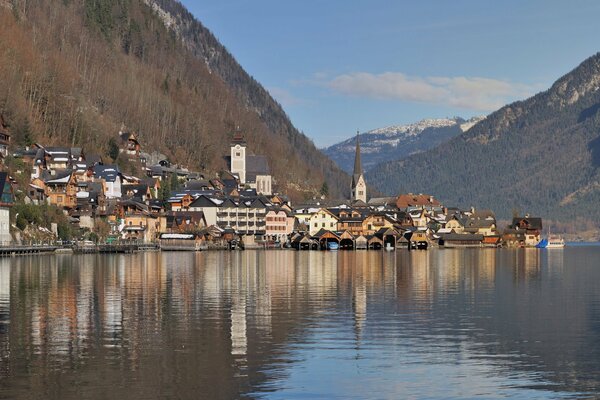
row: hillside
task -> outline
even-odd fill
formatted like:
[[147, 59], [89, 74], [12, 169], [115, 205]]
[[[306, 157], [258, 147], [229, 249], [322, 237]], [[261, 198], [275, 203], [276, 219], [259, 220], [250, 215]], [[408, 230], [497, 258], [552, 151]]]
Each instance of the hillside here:
[[224, 156], [227, 152], [231, 135], [238, 129], [246, 134], [251, 152], [266, 154], [279, 187], [297, 198], [308, 196], [327, 181], [332, 196], [347, 195], [350, 179], [293, 126], [282, 109], [258, 82], [248, 75], [210, 32], [197, 21], [175, 0], [152, 1], [148, 0], [85, 0], [73, 1], [43, 0], [34, 3], [23, 0], [0, 2], [0, 38], [0, 75], [3, 83], [0, 87], [0, 109], [10, 124], [16, 145], [38, 141], [49, 145], [70, 144], [106, 154], [109, 138], [117, 133], [122, 123], [138, 133], [146, 149], [157, 149], [179, 162], [212, 175], [225, 166]]
[[[483, 117], [473, 118], [468, 121], [455, 116], [455, 118], [433, 119], [426, 119], [413, 124], [392, 126], [383, 128], [375, 129], [359, 135], [362, 153], [363, 166], [366, 172], [382, 162], [403, 159], [411, 155], [431, 149], [462, 133], [481, 120]], [[353, 168], [356, 138], [353, 137], [324, 149], [324, 153], [334, 160], [341, 169], [348, 173], [352, 173]]]
[[435, 193], [448, 205], [467, 206], [474, 205], [496, 209], [500, 217], [508, 218], [514, 209], [548, 218], [566, 220], [576, 217], [600, 221], [600, 170], [600, 63], [600, 52], [558, 80], [550, 89], [524, 101], [515, 102], [500, 109], [462, 135], [441, 146], [398, 162], [390, 162], [379, 165], [367, 174], [367, 181], [387, 193], [402, 191]]

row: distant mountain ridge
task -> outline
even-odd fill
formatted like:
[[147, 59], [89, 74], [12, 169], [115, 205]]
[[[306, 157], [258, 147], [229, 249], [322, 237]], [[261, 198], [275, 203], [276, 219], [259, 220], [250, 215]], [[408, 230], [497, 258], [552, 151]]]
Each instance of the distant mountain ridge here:
[[403, 160], [383, 163], [367, 173], [367, 181], [389, 195], [399, 191], [436, 194], [448, 205], [467, 207], [472, 205], [495, 209], [500, 217], [508, 218], [514, 210], [557, 220], [573, 220], [577, 218], [600, 222], [600, 112], [600, 52], [583, 62], [573, 70], [556, 81], [551, 88], [524, 101], [517, 101], [498, 110], [466, 132], [443, 145]]
[[[486, 117], [475, 117], [468, 120], [458, 117], [453, 118], [425, 119], [412, 124], [398, 125], [375, 129], [359, 135], [364, 169], [368, 171], [380, 163], [393, 160], [400, 160], [414, 154], [428, 150], [451, 139], [463, 133]], [[356, 138], [354, 137], [324, 149], [323, 152], [333, 160], [347, 173], [352, 173]]]

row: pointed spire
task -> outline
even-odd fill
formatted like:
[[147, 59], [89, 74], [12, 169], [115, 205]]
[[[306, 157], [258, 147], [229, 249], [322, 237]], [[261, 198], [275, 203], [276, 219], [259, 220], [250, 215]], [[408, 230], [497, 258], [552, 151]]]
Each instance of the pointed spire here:
[[359, 131], [357, 131], [356, 142], [356, 149], [354, 167], [353, 175], [358, 176], [363, 174], [362, 167], [360, 151], [359, 135]]

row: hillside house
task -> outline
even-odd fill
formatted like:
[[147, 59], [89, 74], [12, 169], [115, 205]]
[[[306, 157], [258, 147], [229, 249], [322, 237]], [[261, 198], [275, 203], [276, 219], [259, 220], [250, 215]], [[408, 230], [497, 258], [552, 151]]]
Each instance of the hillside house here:
[[95, 180], [100, 180], [104, 181], [105, 188], [104, 192], [107, 199], [120, 199], [122, 196], [122, 184], [123, 178], [119, 170], [118, 166], [114, 165], [95, 165], [93, 172]]
[[10, 208], [14, 205], [15, 201], [13, 190], [8, 174], [5, 172], [0, 172], [0, 244], [4, 245], [8, 244], [12, 241], [12, 237], [10, 233]]
[[75, 176], [72, 170], [71, 169], [55, 171], [54, 175], [50, 176], [47, 170], [42, 177], [45, 185], [45, 195], [49, 204], [66, 209], [72, 209], [76, 207], [77, 203], [77, 185]]
[[9, 126], [6, 122], [3, 116], [0, 113], [0, 158], [5, 158], [8, 154], [8, 148], [10, 144], [10, 135]]
[[120, 148], [120, 153], [126, 154], [129, 159], [134, 160], [139, 160], [141, 150], [141, 146], [138, 137], [135, 133], [131, 132], [126, 132], [122, 130], [119, 132]]

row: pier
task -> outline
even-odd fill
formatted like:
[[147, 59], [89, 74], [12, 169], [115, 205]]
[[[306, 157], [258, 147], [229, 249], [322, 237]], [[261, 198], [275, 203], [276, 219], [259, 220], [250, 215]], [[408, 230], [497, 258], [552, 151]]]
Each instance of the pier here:
[[4, 257], [22, 255], [28, 255], [39, 254], [52, 253], [56, 251], [59, 247], [55, 245], [45, 244], [15, 245], [4, 245], [0, 246], [0, 257]]

